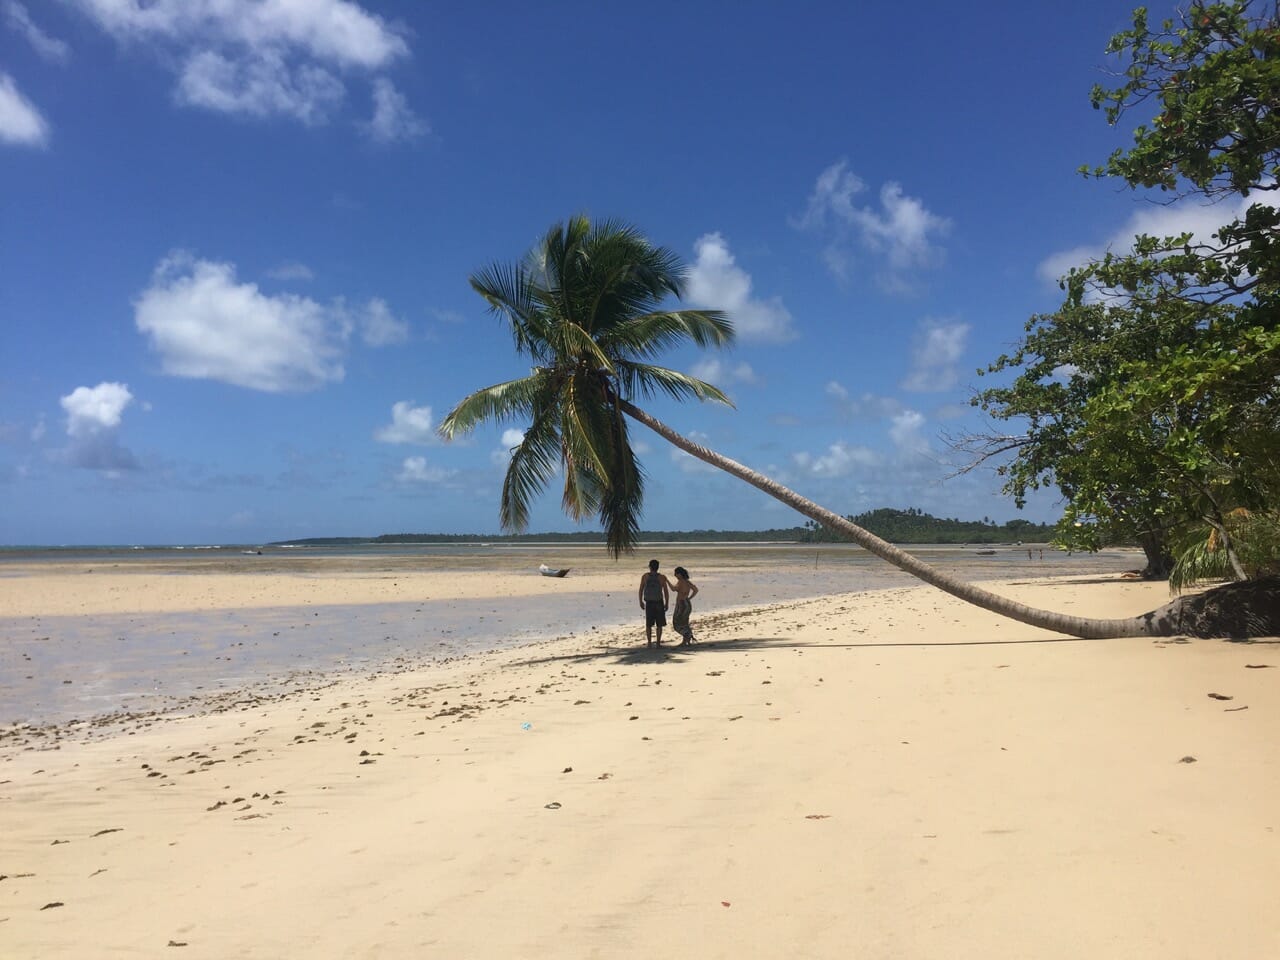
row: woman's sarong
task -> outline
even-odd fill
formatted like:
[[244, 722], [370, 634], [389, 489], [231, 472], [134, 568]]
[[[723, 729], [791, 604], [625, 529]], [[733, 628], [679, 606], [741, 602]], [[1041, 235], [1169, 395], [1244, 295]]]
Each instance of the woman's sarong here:
[[677, 598], [672, 619], [672, 627], [687, 641], [692, 639], [692, 632], [689, 622], [691, 611], [691, 601], [686, 598]]

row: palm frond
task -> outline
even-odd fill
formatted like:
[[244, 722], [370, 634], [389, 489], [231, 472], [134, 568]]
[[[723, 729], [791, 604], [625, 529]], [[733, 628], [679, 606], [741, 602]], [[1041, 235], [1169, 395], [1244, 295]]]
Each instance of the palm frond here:
[[615, 558], [632, 549], [638, 541], [644, 496], [644, 474], [629, 440], [626, 421], [618, 415], [614, 420], [608, 485], [603, 490], [598, 510], [600, 521], [605, 534], [607, 549]]
[[471, 287], [489, 304], [489, 310], [506, 320], [516, 341], [516, 351], [525, 355], [539, 356], [545, 319], [539, 310], [535, 286], [529, 273], [522, 264], [491, 264], [470, 277]]
[[445, 416], [437, 429], [439, 434], [447, 440], [470, 432], [485, 421], [508, 422], [514, 420], [531, 418], [537, 407], [550, 405], [556, 389], [554, 373], [546, 370], [538, 370], [531, 376], [486, 387], [466, 397]]
[[652, 357], [690, 341], [700, 347], [724, 347], [733, 343], [735, 336], [733, 323], [723, 312], [706, 310], [655, 311], [632, 317], [610, 330], [607, 336], [601, 338], [606, 349], [622, 351], [638, 357]]
[[500, 524], [505, 531], [522, 532], [527, 528], [530, 502], [543, 491], [560, 464], [560, 438], [555, 427], [553, 410], [545, 410], [541, 416], [536, 418], [512, 453], [504, 479], [500, 503]]
[[678, 400], [696, 399], [702, 401], [712, 401], [734, 406], [731, 399], [716, 386], [678, 371], [654, 365], [625, 362], [617, 365], [619, 381], [629, 397], [639, 396], [647, 398], [662, 394]]

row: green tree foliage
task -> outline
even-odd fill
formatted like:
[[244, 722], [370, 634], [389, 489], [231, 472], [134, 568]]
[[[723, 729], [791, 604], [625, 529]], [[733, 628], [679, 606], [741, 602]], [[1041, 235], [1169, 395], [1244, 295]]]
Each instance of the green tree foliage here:
[[[980, 544], [1022, 542], [1047, 542], [1055, 531], [1052, 526], [1019, 519], [996, 525], [986, 518], [982, 522], [939, 518], [915, 508], [905, 509], [879, 508], [845, 518], [891, 543], [908, 544]], [[830, 542], [847, 540], [837, 532], [811, 522], [806, 525], [805, 535], [801, 539], [807, 542]]]
[[[1152, 29], [1145, 7], [1135, 11], [1133, 28], [1114, 36], [1107, 50], [1126, 62], [1116, 87], [1095, 86], [1091, 101], [1116, 126], [1143, 108], [1154, 114], [1134, 128], [1132, 147], [1116, 150], [1102, 166], [1082, 169], [1090, 176], [1121, 178], [1131, 187], [1189, 204], [1219, 201], [1225, 223], [1210, 237], [1139, 235], [1129, 252], [1112, 252], [1067, 274], [1064, 306], [1052, 314], [1032, 318], [1018, 350], [997, 360], [986, 372], [1019, 371], [1011, 385], [984, 390], [974, 400], [999, 420], [1025, 420], [1028, 432], [1020, 436], [968, 438], [979, 459], [1012, 452], [1005, 488], [1017, 498], [1046, 483], [1058, 484], [1068, 502], [1058, 538], [1076, 548], [1131, 536], [1147, 548], [1150, 573], [1166, 573], [1169, 541], [1203, 540], [1213, 530], [1226, 558], [1235, 553], [1227, 516], [1241, 507], [1256, 515], [1280, 494], [1280, 452], [1276, 389], [1280, 360], [1277, 290], [1280, 268], [1275, 194], [1280, 163], [1280, 21], [1245, 1], [1195, 6]], [[1233, 561], [1235, 576], [1248, 572]]]

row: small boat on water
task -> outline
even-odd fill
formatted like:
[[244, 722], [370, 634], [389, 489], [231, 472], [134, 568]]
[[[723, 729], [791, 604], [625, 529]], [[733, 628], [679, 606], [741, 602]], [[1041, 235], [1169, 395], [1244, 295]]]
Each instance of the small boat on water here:
[[566, 568], [560, 569], [552, 568], [542, 563], [539, 567], [539, 571], [543, 576], [550, 577], [563, 578], [569, 573], [571, 568]]

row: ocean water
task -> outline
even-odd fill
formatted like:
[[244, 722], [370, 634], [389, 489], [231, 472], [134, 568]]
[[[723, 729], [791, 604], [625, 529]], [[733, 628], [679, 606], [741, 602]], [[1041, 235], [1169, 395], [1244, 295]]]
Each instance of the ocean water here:
[[[215, 612], [13, 617], [0, 610], [0, 731], [34, 725], [100, 722], [106, 718], [189, 710], [315, 685], [337, 676], [417, 667], [479, 652], [634, 624], [638, 644], [644, 632], [632, 589], [610, 592], [573, 590], [573, 572], [544, 596], [477, 600], [435, 599], [414, 602], [224, 610]], [[176, 576], [225, 572], [296, 573], [403, 571], [481, 571], [537, 577], [538, 563], [584, 572], [629, 572], [638, 580], [650, 555], [662, 559], [664, 572], [684, 564], [700, 587], [694, 618], [727, 609], [833, 594], [916, 584], [915, 580], [856, 547], [840, 544], [650, 544], [617, 561], [597, 545], [476, 543], [283, 548], [249, 546], [36, 548], [0, 550], [0, 576], [28, 576], [50, 564], [72, 563], [97, 569], [130, 568]], [[1073, 555], [1038, 546], [918, 546], [912, 554], [970, 581], [1113, 573], [1141, 566], [1141, 553], [1127, 549]]]

